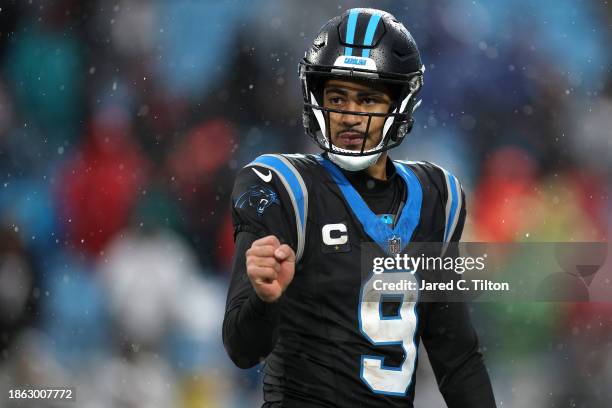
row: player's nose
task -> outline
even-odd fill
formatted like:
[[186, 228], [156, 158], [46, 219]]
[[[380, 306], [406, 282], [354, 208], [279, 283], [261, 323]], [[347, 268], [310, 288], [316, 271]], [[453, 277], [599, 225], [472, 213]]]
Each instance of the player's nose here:
[[[364, 120], [365, 116], [361, 115], [354, 114], [348, 113], [343, 113], [341, 117], [342, 124], [345, 126], [350, 127], [358, 125]], [[346, 111], [355, 112], [359, 112], [360, 108], [358, 104], [353, 102], [350, 102], [347, 107]]]

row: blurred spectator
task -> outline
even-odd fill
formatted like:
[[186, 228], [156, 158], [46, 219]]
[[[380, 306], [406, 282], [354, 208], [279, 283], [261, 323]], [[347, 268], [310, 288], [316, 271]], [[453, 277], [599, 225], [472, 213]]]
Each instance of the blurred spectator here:
[[[261, 153], [319, 152], [302, 132], [301, 91], [295, 68], [317, 29], [327, 18], [364, 2], [281, 2], [121, 0], [116, 2], [63, 0], [8, 1], [0, 5], [0, 368], [0, 389], [26, 384], [76, 386], [81, 407], [254, 406], [260, 403], [259, 367], [245, 372], [234, 369], [222, 349], [220, 331], [227, 280], [233, 248], [229, 198], [236, 171]], [[425, 83], [413, 133], [391, 156], [398, 159], [431, 160], [453, 171], [467, 188], [468, 218], [463, 241], [533, 242], [542, 241], [603, 241], [611, 225], [612, 93], [610, 30], [610, 3], [555, 0], [506, 2], [457, 0], [409, 3], [384, 0], [367, 5], [389, 10], [407, 25], [419, 45], [425, 66]], [[605, 304], [540, 303], [492, 304], [475, 308], [475, 327], [480, 332], [500, 406], [603, 406], [612, 399], [608, 387], [612, 365], [610, 310]], [[610, 298], [612, 275], [597, 272], [588, 292], [600, 301]], [[431, 374], [420, 386], [419, 402], [429, 407], [441, 404]], [[535, 260], [509, 259], [508, 268], [519, 270]]]
[[60, 204], [61, 219], [70, 242], [77, 247], [81, 247], [95, 255], [99, 253], [113, 236], [122, 228], [126, 226], [133, 207], [142, 191], [149, 165], [142, 157], [131, 138], [129, 118], [125, 112], [111, 108], [99, 113], [93, 119], [90, 130], [79, 153], [65, 167], [58, 177], [58, 200]]
[[20, 332], [37, 321], [38, 307], [41, 291], [38, 275], [31, 255], [22, 241], [19, 234], [12, 229], [0, 228], [0, 311], [0, 361], [6, 360], [10, 355], [18, 350], [15, 346], [15, 341]]
[[236, 149], [236, 132], [232, 124], [220, 119], [215, 119], [197, 125], [188, 131], [182, 143], [169, 155], [166, 168], [177, 198], [189, 216], [186, 223], [190, 236], [202, 263], [206, 266], [218, 266], [217, 252], [220, 227], [226, 223], [229, 210], [228, 204], [234, 173], [229, 165], [232, 155]]
[[4, 60], [4, 68], [7, 82], [11, 88], [23, 128], [39, 129], [37, 136], [30, 139], [30, 144], [23, 147], [38, 154], [38, 161], [31, 164], [36, 167], [54, 160], [57, 149], [64, 148], [73, 144], [79, 130], [79, 121], [83, 112], [82, 97], [82, 80], [83, 72], [82, 51], [80, 41], [64, 25], [66, 18], [59, 18], [52, 12], [53, 8], [46, 9], [42, 6], [38, 22], [32, 17], [22, 20], [16, 28], [19, 35], [13, 37]]

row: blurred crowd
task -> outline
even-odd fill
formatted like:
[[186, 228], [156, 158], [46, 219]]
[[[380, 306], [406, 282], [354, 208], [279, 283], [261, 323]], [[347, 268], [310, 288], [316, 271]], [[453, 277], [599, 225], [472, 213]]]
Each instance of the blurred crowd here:
[[[422, 107], [416, 112], [416, 127], [392, 158], [435, 161], [457, 174], [467, 190], [468, 222], [463, 240], [507, 242], [606, 241], [612, 220], [609, 196], [612, 178], [612, 6], [606, 1], [553, 0], [500, 2], [495, 0], [387, 1], [293, 1], [11, 0], [0, 2], [0, 388], [0, 406], [37, 406], [5, 400], [8, 389], [30, 384], [76, 387], [78, 407], [254, 407], [260, 399], [260, 367], [245, 371], [234, 368], [223, 350], [220, 331], [233, 248], [229, 197], [236, 171], [262, 152], [318, 152], [303, 133], [297, 64], [315, 33], [325, 21], [351, 7], [369, 6], [387, 9], [407, 25], [419, 45], [426, 70]], [[612, 303], [540, 303], [474, 305], [474, 318], [498, 398], [505, 407], [606, 407], [612, 400]], [[435, 408], [440, 401], [430, 369], [422, 357], [416, 401]], [[612, 262], [608, 260], [592, 284], [612, 301]]]

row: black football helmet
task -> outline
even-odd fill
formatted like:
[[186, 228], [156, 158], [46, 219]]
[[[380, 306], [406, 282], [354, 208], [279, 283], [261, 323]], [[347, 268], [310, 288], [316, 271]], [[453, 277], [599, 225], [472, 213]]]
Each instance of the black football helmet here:
[[[420, 103], [415, 99], [423, 83], [424, 68], [414, 39], [402, 23], [389, 13], [379, 10], [367, 8], [351, 9], [327, 22], [321, 29], [299, 65], [299, 74], [302, 85], [304, 102], [303, 121], [306, 133], [323, 149], [329, 153], [330, 159], [346, 170], [355, 171], [364, 169], [375, 163], [382, 152], [398, 146], [413, 126], [413, 112]], [[370, 113], [346, 111], [322, 107], [324, 82], [330, 78], [351, 79], [375, 83], [383, 83], [391, 90], [392, 102], [388, 113]], [[360, 151], [347, 150], [333, 145], [329, 133], [330, 126], [329, 117], [330, 112], [336, 112], [368, 116], [366, 135]], [[381, 142], [374, 149], [365, 150], [367, 135], [373, 115], [385, 117]]]

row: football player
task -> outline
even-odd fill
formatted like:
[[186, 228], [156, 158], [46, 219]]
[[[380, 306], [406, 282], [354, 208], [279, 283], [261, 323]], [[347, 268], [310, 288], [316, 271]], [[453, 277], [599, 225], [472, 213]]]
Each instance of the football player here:
[[363, 271], [362, 257], [369, 246], [377, 246], [386, 254], [408, 253], [419, 242], [455, 243], [461, 238], [465, 216], [464, 194], [456, 177], [432, 163], [391, 161], [387, 151], [399, 145], [411, 130], [424, 70], [414, 38], [392, 14], [374, 9], [352, 9], [324, 24], [299, 66], [304, 100], [303, 120], [306, 133], [322, 148], [322, 155], [262, 155], [239, 171], [232, 196], [236, 250], [223, 327], [223, 339], [227, 352], [236, 365], [245, 369], [264, 361], [264, 407], [409, 407], [413, 405], [418, 343], [424, 342], [444, 400], [449, 407], [495, 407], [495, 399], [465, 304], [458, 302], [422, 302], [415, 298], [383, 300], [382, 296], [366, 301], [364, 287], [372, 282]]

